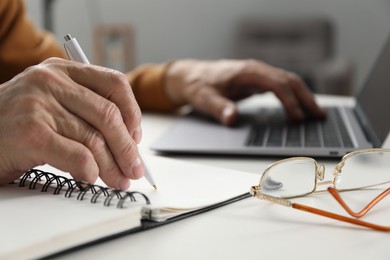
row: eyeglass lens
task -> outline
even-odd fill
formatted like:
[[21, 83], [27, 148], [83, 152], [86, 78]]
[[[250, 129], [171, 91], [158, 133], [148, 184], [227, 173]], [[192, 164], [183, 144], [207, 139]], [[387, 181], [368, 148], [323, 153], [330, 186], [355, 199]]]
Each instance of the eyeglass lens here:
[[338, 190], [358, 189], [359, 188], [370, 187], [390, 182], [390, 152], [384, 151], [375, 151], [371, 152], [367, 152], [354, 155], [345, 160], [345, 164], [342, 168], [340, 173], [336, 177], [335, 188]]
[[287, 161], [275, 165], [263, 174], [261, 184], [261, 192], [268, 195], [281, 198], [286, 198], [296, 196], [300, 196], [304, 195], [313, 191], [315, 187], [315, 180], [316, 164], [314, 160], [307, 158], [308, 159], [303, 158], [299, 159]]
[[[289, 160], [276, 164], [263, 174], [261, 181], [261, 192], [268, 195], [281, 198], [285, 198], [305, 195], [315, 190], [317, 165], [314, 159], [308, 158], [298, 158], [300, 159]], [[341, 170], [337, 175], [335, 181], [335, 188], [340, 191], [374, 186], [387, 183], [390, 183], [390, 152], [386, 151], [373, 151], [371, 152], [359, 153], [347, 158]]]

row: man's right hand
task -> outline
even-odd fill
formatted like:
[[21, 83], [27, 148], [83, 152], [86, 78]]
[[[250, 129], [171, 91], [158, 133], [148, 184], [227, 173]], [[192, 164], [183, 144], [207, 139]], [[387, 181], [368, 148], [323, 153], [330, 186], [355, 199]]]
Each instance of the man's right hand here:
[[64, 171], [70, 172], [75, 179], [94, 183], [99, 176], [108, 186], [119, 189], [127, 189], [130, 183], [129, 179], [136, 179], [143, 176], [144, 166], [138, 155], [137, 143], [141, 141], [141, 113], [126, 76], [116, 71], [92, 65], [87, 65], [56, 58], [51, 58], [38, 65], [29, 68], [9, 81], [0, 86], [0, 184], [4, 184], [12, 181], [33, 167], [47, 163]]

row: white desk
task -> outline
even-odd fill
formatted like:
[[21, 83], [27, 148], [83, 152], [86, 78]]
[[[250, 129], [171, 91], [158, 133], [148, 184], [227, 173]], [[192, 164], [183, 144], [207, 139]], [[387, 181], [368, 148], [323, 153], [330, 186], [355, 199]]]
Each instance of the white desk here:
[[[390, 259], [390, 233], [374, 231], [292, 209], [250, 198], [188, 219], [154, 229], [120, 238], [62, 256], [60, 259], [187, 259], [194, 259], [322, 259]], [[178, 159], [248, 171], [258, 175], [270, 163], [277, 159], [271, 158], [242, 158], [202, 156], [174, 156]], [[150, 114], [145, 114], [143, 121], [143, 141], [141, 148], [146, 152], [151, 152], [148, 148], [151, 143], [174, 122], [174, 116]], [[322, 208], [321, 203], [328, 204], [328, 210], [338, 207], [329, 194], [324, 193], [300, 200]], [[321, 103], [336, 102], [353, 103], [352, 99], [338, 98], [332, 98], [321, 96]], [[386, 209], [380, 212], [388, 221], [383, 223], [390, 225], [390, 206]], [[329, 169], [336, 161], [323, 161]], [[384, 203], [380, 206], [384, 209], [390, 203]]]

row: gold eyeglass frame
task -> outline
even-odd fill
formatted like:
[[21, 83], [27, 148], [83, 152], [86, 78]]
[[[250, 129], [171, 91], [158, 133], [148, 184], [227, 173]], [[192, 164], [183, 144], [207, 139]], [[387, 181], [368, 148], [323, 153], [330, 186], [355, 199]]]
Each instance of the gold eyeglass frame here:
[[[390, 193], [390, 187], [388, 188], [376, 197], [359, 212], [353, 212], [340, 196], [339, 191], [348, 191], [346, 189], [342, 190], [338, 190], [334, 187], [338, 176], [340, 176], [343, 168], [347, 159], [360, 154], [376, 152], [383, 152], [390, 153], [390, 149], [382, 148], [372, 148], [368, 149], [357, 150], [349, 153], [343, 156], [340, 161], [333, 169], [333, 181], [323, 181], [325, 176], [325, 166], [321, 164], [320, 166], [315, 159], [308, 157], [292, 157], [278, 161], [268, 166], [264, 171], [260, 179], [259, 184], [251, 187], [250, 190], [250, 194], [258, 199], [265, 200], [285, 206], [305, 211], [311, 213], [338, 220], [382, 231], [390, 231], [390, 226], [383, 226], [374, 224], [356, 219], [365, 215], [369, 210]], [[265, 194], [261, 192], [261, 187], [267, 175], [266, 173], [274, 167], [287, 162], [293, 161], [295, 160], [309, 160], [313, 162], [315, 166], [315, 184], [312, 191], [300, 195], [281, 198]], [[331, 185], [327, 189], [330, 193], [351, 216], [356, 218], [352, 218], [322, 210], [290, 201], [289, 199], [306, 196], [318, 191], [317, 188], [321, 185], [327, 185], [325, 184]], [[389, 182], [380, 183], [352, 189], [348, 189], [348, 190], [357, 190], [381, 185]]]

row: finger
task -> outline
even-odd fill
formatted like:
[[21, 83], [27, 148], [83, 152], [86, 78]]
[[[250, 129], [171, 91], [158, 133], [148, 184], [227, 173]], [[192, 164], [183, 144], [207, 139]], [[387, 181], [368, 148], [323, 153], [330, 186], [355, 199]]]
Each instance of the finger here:
[[252, 74], [250, 78], [251, 86], [256, 87], [261, 91], [269, 91], [273, 92], [283, 105], [284, 109], [288, 116], [290, 118], [297, 121], [300, 121], [304, 119], [304, 113], [302, 109], [301, 105], [291, 88], [290, 84], [284, 75], [279, 74], [275, 75], [275, 70], [271, 73], [268, 74], [271, 76], [263, 77], [257, 74]]
[[[111, 152], [106, 143], [103, 136], [95, 129], [91, 126], [73, 115], [70, 114], [65, 117], [61, 117], [61, 119], [56, 119], [56, 131], [60, 134], [70, 139], [77, 141], [87, 147], [94, 157], [99, 169], [99, 176], [108, 186], [120, 189], [127, 189], [129, 185], [129, 178], [122, 174], [122, 173], [111, 153]], [[69, 113], [65, 111], [64, 113]]]
[[317, 118], [322, 118], [326, 116], [326, 113], [324, 109], [319, 106], [315, 100], [314, 96], [312, 93], [300, 77], [294, 76], [292, 76], [291, 83], [292, 89], [294, 92], [305, 112]]
[[[143, 176], [144, 168], [138, 154], [138, 150], [136, 144], [130, 135], [123, 121], [122, 116], [117, 106], [113, 103], [88, 89], [81, 86], [67, 78], [61, 78], [60, 84], [62, 87], [53, 89], [53, 94], [65, 109], [83, 120], [92, 126], [101, 134], [104, 141], [123, 175], [131, 179], [137, 179]], [[83, 141], [84, 139], [79, 136], [77, 140]]]
[[216, 119], [222, 123], [222, 124], [229, 125], [233, 124], [237, 117], [237, 110], [236, 106], [233, 102], [226, 98], [220, 95], [213, 87], [209, 86], [201, 86], [196, 89], [189, 99], [190, 104], [191, 104], [197, 109], [205, 113], [212, 115]]
[[295, 74], [276, 68], [261, 62], [253, 61], [247, 61], [245, 69], [246, 73], [241, 74], [237, 77], [240, 82], [252, 87], [257, 88], [259, 92], [272, 91], [278, 98], [281, 102], [287, 114], [291, 119], [299, 121], [305, 119], [305, 113], [307, 112], [317, 117], [323, 117], [325, 113], [316, 103], [313, 96], [303, 81]]
[[278, 81], [279, 87], [275, 88], [274, 92], [281, 101], [283, 105], [288, 116], [294, 120], [299, 121], [304, 120], [306, 115], [309, 114], [313, 116], [318, 118], [322, 118], [325, 116], [325, 112], [319, 107], [315, 101], [314, 97], [308, 88], [300, 77], [293, 73], [284, 72], [283, 80]]
[[62, 136], [53, 131], [49, 128], [45, 131], [41, 132], [40, 137], [41, 147], [35, 146], [36, 151], [33, 155], [33, 160], [41, 164], [47, 163], [63, 171], [68, 172], [77, 180], [85, 181], [89, 183], [95, 183], [96, 179], [98, 178], [99, 170], [98, 166], [91, 152], [83, 145], [75, 141]]
[[[116, 104], [120, 111], [124, 122], [129, 132], [136, 142], [139, 143], [141, 139], [140, 123], [141, 121], [141, 112], [128, 81], [127, 77], [123, 74], [113, 70], [109, 70], [101, 67], [88, 68], [81, 70], [74, 69], [71, 66], [70, 75], [73, 80], [79, 84], [88, 88], [111, 101]], [[90, 74], [89, 70], [92, 70], [97, 69], [96, 77], [88, 77]]]
[[[267, 82], [269, 88], [281, 102], [288, 117], [295, 121], [301, 121], [305, 119], [305, 113], [306, 111], [304, 106], [302, 104], [308, 101], [306, 100], [299, 101], [297, 94], [302, 90], [301, 86], [298, 87], [291, 82], [291, 78], [284, 73], [284, 75], [280, 75], [277, 79], [271, 79], [271, 81]], [[297, 87], [294, 90], [293, 86]]]
[[114, 70], [97, 66], [83, 64], [57, 59], [51, 59], [45, 63], [51, 62], [60, 66], [67, 75], [74, 81], [79, 84], [108, 99], [117, 105], [122, 115], [125, 124], [129, 132], [136, 142], [139, 143], [141, 139], [141, 132], [140, 128], [141, 118], [141, 112], [128, 81], [126, 75]]
[[277, 87], [273, 90], [274, 93], [282, 103], [283, 107], [289, 118], [296, 121], [301, 121], [305, 119], [305, 114], [302, 108], [300, 103], [297, 99], [293, 91], [292, 91], [290, 86], [286, 85], [282, 85]]

